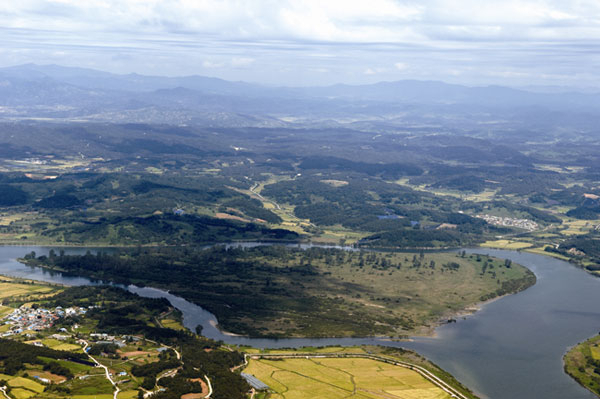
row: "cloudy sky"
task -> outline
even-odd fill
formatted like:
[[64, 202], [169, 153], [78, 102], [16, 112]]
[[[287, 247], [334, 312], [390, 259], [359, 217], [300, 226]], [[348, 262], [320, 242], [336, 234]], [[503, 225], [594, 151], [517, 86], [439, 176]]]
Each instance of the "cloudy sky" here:
[[113, 72], [170, 75], [196, 74], [279, 85], [319, 85], [335, 83], [367, 83], [385, 80], [429, 79], [473, 85], [492, 84], [519, 86], [531, 85], [600, 86], [600, 0], [424, 0], [418, 1], [386, 0], [3, 0], [0, 5], [0, 66], [34, 63], [89, 67]]

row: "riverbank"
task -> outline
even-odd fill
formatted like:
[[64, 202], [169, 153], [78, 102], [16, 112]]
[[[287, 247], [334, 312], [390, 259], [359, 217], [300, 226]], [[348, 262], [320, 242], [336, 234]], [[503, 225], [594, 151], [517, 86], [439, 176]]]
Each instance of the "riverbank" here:
[[[574, 251], [573, 254], [568, 251], [559, 251], [548, 245], [540, 247], [532, 244], [518, 241], [512, 242], [508, 240], [499, 240], [497, 241], [484, 243], [480, 245], [481, 248], [485, 248], [505, 250], [514, 250], [518, 252], [525, 252], [544, 256], [562, 260], [570, 263], [584, 270], [593, 276], [600, 277], [600, 266], [596, 262], [592, 262], [590, 258], [586, 256], [581, 252]], [[501, 245], [495, 245], [499, 241], [506, 241]], [[549, 247], [554, 250], [545, 250]]]
[[597, 335], [569, 349], [564, 358], [564, 370], [568, 374], [581, 385], [595, 394], [600, 397], [600, 335]]
[[[566, 350], [598, 332], [597, 303], [600, 303], [600, 280], [566, 262], [523, 252], [490, 250], [485, 253], [526, 265], [538, 278], [537, 283], [525, 291], [493, 301], [471, 316], [439, 327], [435, 338], [415, 337], [409, 341], [368, 338], [276, 339], [233, 337], [223, 335], [208, 322], [216, 317], [204, 309], [170, 293], [153, 288], [125, 287], [130, 291], [145, 297], [164, 298], [183, 313], [183, 324], [193, 332], [198, 324], [203, 326], [202, 335], [234, 345], [249, 346], [257, 348], [285, 348], [298, 347], [376, 345], [409, 348], [427, 357], [469, 387], [481, 397], [497, 399], [528, 399], [540, 397], [547, 399], [593, 399], [597, 397], [581, 386], [563, 371], [563, 357]], [[86, 285], [93, 284], [88, 278], [64, 276], [23, 265], [12, 260], [33, 250], [40, 254], [48, 254], [49, 248], [0, 247], [0, 273], [26, 278], [70, 285]], [[481, 252], [481, 248], [465, 249], [468, 253]], [[85, 249], [78, 248], [77, 252], [83, 254]]]
[[145, 249], [126, 254], [37, 257], [26, 256], [25, 263], [34, 266], [44, 266], [56, 271], [124, 284], [149, 285], [170, 291], [202, 306], [216, 315], [223, 330], [244, 336], [276, 338], [297, 337], [401, 337], [430, 334], [439, 324], [486, 300], [525, 289], [535, 283], [535, 275], [523, 267], [504, 260], [485, 256], [443, 252], [427, 253], [388, 253], [349, 251], [317, 247], [303, 248], [287, 248], [279, 246], [263, 246], [236, 248], [217, 246], [201, 250], [165, 248]]

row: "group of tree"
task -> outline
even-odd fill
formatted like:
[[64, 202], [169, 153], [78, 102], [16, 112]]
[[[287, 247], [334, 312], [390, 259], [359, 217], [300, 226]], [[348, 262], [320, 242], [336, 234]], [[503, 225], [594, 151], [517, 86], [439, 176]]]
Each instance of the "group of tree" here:
[[54, 350], [49, 348], [31, 345], [8, 339], [0, 338], [0, 359], [2, 374], [13, 375], [19, 371], [25, 369], [27, 364], [35, 364], [43, 366], [44, 368], [55, 372], [68, 378], [72, 377], [70, 371], [54, 361], [48, 361], [40, 358], [48, 358], [58, 360], [64, 359], [67, 360], [84, 360], [88, 358], [85, 354]]

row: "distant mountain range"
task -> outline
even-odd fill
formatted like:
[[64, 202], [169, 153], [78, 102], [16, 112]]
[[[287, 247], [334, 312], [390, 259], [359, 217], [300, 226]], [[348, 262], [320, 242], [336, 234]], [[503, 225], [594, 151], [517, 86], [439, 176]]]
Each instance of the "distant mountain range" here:
[[469, 87], [434, 81], [407, 80], [354, 86], [341, 84], [321, 87], [272, 87], [199, 76], [173, 77], [147, 76], [135, 74], [120, 75], [88, 69], [48, 65], [28, 64], [0, 69], [0, 119], [7, 120], [37, 119], [193, 124], [212, 126], [254, 126], [265, 127], [363, 124], [393, 126], [418, 123], [455, 122], [463, 125], [500, 122], [508, 118], [528, 123], [547, 123], [549, 115], [555, 124], [557, 120], [583, 123], [587, 126], [595, 123], [600, 105], [600, 94], [572, 92], [559, 92], [555, 89], [526, 91], [501, 86]]

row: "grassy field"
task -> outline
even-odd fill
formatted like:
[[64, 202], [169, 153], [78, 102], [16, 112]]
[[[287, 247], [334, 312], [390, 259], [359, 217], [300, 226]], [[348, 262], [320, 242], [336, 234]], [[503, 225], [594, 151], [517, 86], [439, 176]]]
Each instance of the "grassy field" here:
[[[272, 246], [230, 250], [219, 248], [187, 255], [169, 250], [149, 250], [153, 257], [171, 261], [176, 256], [181, 265], [165, 282], [162, 278], [164, 272], [153, 273], [142, 263], [136, 273], [126, 275], [134, 283], [151, 284], [177, 292], [187, 299], [201, 304], [216, 314], [223, 329], [231, 332], [256, 336], [293, 336], [316, 337], [339, 336], [382, 336], [403, 337], [416, 334], [427, 335], [438, 325], [459, 314], [475, 311], [478, 303], [526, 288], [535, 282], [535, 276], [522, 266], [484, 255], [462, 255], [454, 252], [418, 253], [383, 253], [316, 248], [306, 250]], [[160, 280], [146, 280], [146, 276], [160, 276]], [[124, 261], [119, 256], [114, 262]], [[213, 260], [213, 255], [222, 261]]]
[[119, 399], [136, 399], [138, 396], [138, 391], [136, 390], [132, 390], [128, 391], [120, 391], [117, 397]]
[[533, 246], [533, 244], [528, 242], [508, 240], [504, 239], [492, 241], [487, 241], [481, 244], [482, 247], [497, 248], [501, 249], [516, 250], [524, 249]]
[[0, 300], [7, 298], [13, 298], [22, 296], [24, 297], [26, 296], [31, 299], [32, 295], [39, 294], [46, 294], [56, 290], [50, 286], [26, 284], [0, 281]]
[[598, 373], [600, 365], [600, 334], [572, 348], [564, 357], [564, 370], [582, 385], [600, 397], [600, 374]]
[[185, 330], [185, 328], [179, 321], [172, 319], [163, 319], [160, 321], [163, 327], [178, 330]]
[[351, 358], [338, 359], [332, 358], [314, 358], [312, 359], [286, 359], [282, 360], [254, 359], [250, 361], [248, 367], [243, 371], [255, 376], [269, 386], [273, 392], [270, 398], [275, 399], [307, 399], [311, 398], [334, 399], [342, 398], [401, 399], [442, 399], [451, 398], [448, 394], [412, 370], [369, 359]]
[[0, 306], [0, 317], [5, 315], [13, 311], [13, 306], [18, 305], [45, 298], [54, 294], [60, 291], [60, 288], [55, 287], [43, 284], [44, 283], [32, 283], [31, 281], [7, 277], [2, 277], [0, 280], [0, 302], [4, 302], [6, 304], [4, 305], [14, 303], [10, 306]]
[[83, 395], [87, 396], [92, 395], [98, 395], [98, 397], [103, 394], [109, 394], [112, 398], [113, 387], [103, 374], [99, 375], [94, 375], [84, 379], [75, 379], [70, 382], [69, 386], [73, 394], [73, 397], [78, 397], [79, 395]]
[[32, 397], [36, 395], [36, 393], [32, 391], [26, 390], [28, 389], [19, 388], [15, 388], [11, 390], [11, 395], [16, 399], [27, 399]]
[[11, 394], [14, 398], [19, 399], [27, 399], [36, 396], [44, 391], [44, 385], [38, 383], [30, 379], [21, 377], [15, 377], [0, 375], [0, 379], [6, 379], [9, 387], [11, 388]]
[[67, 351], [75, 351], [80, 352], [82, 349], [83, 348], [79, 345], [66, 343], [62, 343], [58, 345], [52, 348], [52, 349], [56, 350]]
[[[251, 271], [244, 275], [243, 287], [254, 287], [254, 296], [269, 305], [269, 311], [250, 308], [248, 316], [241, 312], [218, 314], [220, 323], [235, 333], [248, 333], [240, 327], [248, 325], [253, 328], [252, 335], [258, 331], [276, 336], [363, 336], [384, 335], [388, 336], [427, 335], [439, 324], [461, 313], [474, 311], [478, 303], [495, 297], [526, 288], [536, 280], [527, 269], [515, 264], [508, 268], [504, 261], [483, 255], [460, 255], [456, 253], [363, 253], [347, 251], [313, 251], [315, 255], [310, 252], [289, 252], [286, 256], [251, 256], [239, 258], [276, 268], [267, 275], [256, 275]], [[287, 270], [301, 269], [303, 264], [309, 264], [314, 273], [294, 277]], [[228, 283], [227, 290], [239, 292]], [[264, 287], [266, 278], [270, 283]], [[310, 308], [305, 304], [310, 301]]]
[[[502, 287], [512, 281], [524, 278], [527, 274], [527, 270], [518, 265], [508, 268], [504, 266], [504, 261], [489, 257], [472, 255], [463, 258], [454, 253], [427, 253], [422, 256], [412, 253], [392, 253], [378, 256], [377, 264], [367, 262], [362, 266], [358, 255], [348, 253], [342, 264], [336, 265], [327, 265], [327, 259], [318, 259], [311, 261], [312, 265], [329, 274], [333, 279], [320, 279], [313, 281], [308, 278], [302, 282], [306, 291], [327, 296], [341, 306], [348, 315], [371, 320], [382, 325], [392, 317], [399, 319], [412, 328], [412, 333], [428, 333], [440, 318], [449, 317], [481, 301], [501, 294]], [[311, 320], [307, 335], [322, 334], [324, 330], [331, 331], [332, 326], [326, 328], [322, 326], [325, 321]], [[292, 321], [288, 319], [283, 326], [279, 320], [267, 321], [265, 327], [272, 332], [293, 326]], [[338, 324], [336, 331], [342, 334], [342, 325]], [[455, 269], [445, 266], [451, 264], [459, 265]], [[280, 260], [280, 266], [285, 267], [286, 263]], [[306, 314], [302, 319], [306, 323]], [[261, 324], [263, 320], [254, 321]]]
[[568, 219], [563, 222], [561, 231], [560, 229], [560, 234], [568, 236], [580, 235], [588, 233], [591, 229], [592, 231], [596, 225], [600, 224], [600, 220], [574, 220]]
[[544, 247], [530, 248], [525, 249], [526, 252], [528, 252], [541, 255], [554, 257], [558, 259], [565, 260], [569, 260], [569, 258], [560, 254], [552, 252], [548, 252], [544, 250], [545, 246]]
[[434, 189], [425, 185], [418, 185], [410, 184], [408, 178], [403, 178], [392, 182], [396, 184], [408, 187], [416, 191], [420, 191], [434, 194], [438, 196], [448, 196], [470, 201], [479, 202], [490, 201], [497, 197], [498, 190], [487, 189], [479, 193], [462, 192], [457, 190], [441, 189]]
[[38, 393], [44, 392], [44, 386], [34, 381], [27, 378], [20, 377], [16, 377], [8, 380], [8, 386], [15, 388], [22, 388]]

